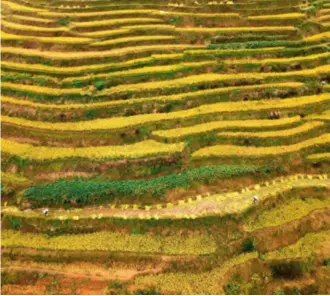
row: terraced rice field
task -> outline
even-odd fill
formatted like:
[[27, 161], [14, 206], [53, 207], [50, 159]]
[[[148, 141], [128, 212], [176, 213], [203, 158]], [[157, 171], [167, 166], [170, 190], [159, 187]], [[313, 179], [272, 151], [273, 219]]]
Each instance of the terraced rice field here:
[[98, 0], [3, 0], [2, 5], [2, 73], [2, 78], [1, 243], [1, 294], [274, 294], [330, 294], [330, 57], [330, 1], [239, 0], [227, 1], [187, 0], [154, 1]]

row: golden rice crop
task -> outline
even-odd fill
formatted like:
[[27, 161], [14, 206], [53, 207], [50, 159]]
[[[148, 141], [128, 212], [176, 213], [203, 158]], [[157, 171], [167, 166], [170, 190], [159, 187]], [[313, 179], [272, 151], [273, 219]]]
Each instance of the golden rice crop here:
[[163, 21], [161, 19], [153, 18], [117, 18], [119, 19], [102, 20], [98, 21], [78, 22], [74, 22], [70, 23], [71, 27], [74, 28], [89, 28], [101, 26], [106, 26], [117, 25], [135, 23], [158, 23]]
[[254, 64], [260, 64], [265, 65], [263, 64], [281, 63], [285, 64], [286, 63], [290, 63], [308, 61], [312, 61], [317, 60], [321, 58], [328, 58], [330, 57], [330, 53], [326, 52], [327, 53], [323, 53], [306, 56], [300, 56], [289, 58], [279, 58], [259, 59], [242, 59], [228, 60], [224, 61], [224, 63], [229, 65], [233, 64], [235, 65]]
[[322, 244], [327, 243], [327, 246], [330, 241], [330, 232], [329, 230], [323, 231], [316, 233], [309, 233], [300, 239], [297, 243], [281, 249], [271, 252], [267, 253], [265, 257], [268, 260], [280, 259], [297, 258], [307, 258], [317, 254], [318, 253], [318, 249]]
[[299, 19], [304, 18], [307, 16], [303, 13], [286, 13], [286, 14], [268, 15], [249, 16], [248, 17], [249, 20], [284, 20]]
[[330, 32], [325, 32], [317, 34], [307, 37], [304, 37], [304, 41], [308, 42], [321, 41], [328, 41], [330, 38]]
[[178, 272], [174, 273], [170, 272], [153, 275], [139, 276], [135, 279], [134, 283], [136, 287], [147, 287], [154, 286], [161, 290], [165, 294], [190, 295], [209, 294], [211, 295], [222, 294], [222, 287], [218, 284], [228, 271], [233, 267], [244, 263], [259, 256], [256, 251], [251, 253], [246, 253], [230, 259], [224, 262], [221, 267], [215, 268], [209, 271], [200, 273]]
[[307, 156], [307, 159], [316, 160], [326, 159], [330, 159], [330, 153], [320, 153], [316, 154], [312, 154]]
[[11, 10], [25, 12], [41, 12], [46, 10], [38, 8], [37, 8], [25, 6], [14, 2], [8, 1], [2, 1], [1, 4], [5, 6], [8, 6]]
[[100, 91], [98, 95], [102, 96], [113, 95], [111, 94], [131, 92], [136, 93], [140, 91], [150, 91], [158, 89], [167, 89], [184, 87], [190, 85], [196, 85], [204, 83], [208, 83], [224, 81], [258, 80], [269, 79], [277, 79], [284, 78], [288, 79], [296, 77], [296, 76], [301, 77], [309, 77], [313, 75], [325, 74], [329, 73], [330, 69], [330, 65], [325, 65], [313, 69], [309, 69], [298, 71], [274, 73], [275, 72], [259, 73], [248, 73], [226, 74], [207, 73], [207, 74], [194, 75], [176, 79], [161, 81], [140, 83], [136, 84], [129, 84], [119, 85], [110, 89], [105, 89], [102, 91]]
[[76, 80], [81, 81], [89, 80], [97, 78], [109, 79], [119, 77], [128, 77], [141, 74], [145, 74], [154, 75], [160, 73], [165, 73], [171, 71], [178, 71], [183, 70], [189, 68], [196, 68], [215, 65], [217, 63], [213, 61], [207, 61], [203, 62], [183, 63], [177, 63], [172, 65], [144, 67], [135, 69], [125, 70], [115, 72], [96, 74], [92, 75], [78, 76], [63, 79], [62, 82], [72, 82]]
[[125, 26], [121, 27], [124, 29], [128, 29], [133, 32], [133, 31], [150, 30], [162, 30], [166, 29], [167, 30], [174, 31], [176, 27], [172, 25], [164, 24], [141, 24], [137, 25], [133, 25]]
[[175, 44], [171, 45], [159, 45], [137, 46], [127, 47], [118, 49], [114, 49], [105, 51], [98, 51], [68, 52], [42, 51], [34, 49], [29, 49], [10, 47], [2, 47], [2, 53], [6, 53], [19, 55], [23, 56], [47, 58], [53, 60], [76, 60], [94, 58], [99, 58], [114, 57], [131, 53], [138, 53], [150, 51], [151, 52], [161, 51], [168, 50], [183, 50], [187, 48], [198, 48], [202, 47], [197, 45], [181, 44]]
[[[263, 131], [257, 132], [224, 132], [218, 133], [219, 136], [232, 137], [250, 137], [265, 138], [286, 137], [297, 135], [297, 134], [307, 132], [311, 130], [321, 126], [325, 124], [322, 122], [314, 121], [312, 122], [308, 122], [300, 126], [290, 129], [262, 132]], [[260, 127], [264, 127], [264, 125], [260, 125]]]
[[70, 158], [74, 157], [91, 159], [95, 160], [106, 159], [113, 159], [126, 158], [130, 159], [135, 158], [140, 158], [153, 155], [178, 153], [182, 151], [185, 143], [171, 144], [165, 144], [150, 140], [140, 142], [133, 144], [113, 146], [105, 146], [83, 147], [74, 148], [70, 147], [59, 147], [37, 146], [21, 143], [6, 139], [2, 139], [1, 148], [2, 146], [2, 152], [28, 159], [39, 160], [46, 160]]
[[54, 20], [50, 19], [41, 18], [35, 17], [25, 16], [17, 15], [13, 15], [12, 14], [11, 19], [25, 21], [30, 21], [38, 23], [47, 24], [54, 22], [55, 22]]
[[109, 30], [97, 31], [81, 33], [78, 34], [81, 36], [94, 38], [101, 37], [108, 37], [117, 35], [126, 34], [130, 32], [130, 30], [125, 28], [125, 29], [120, 28], [120, 29]]
[[309, 116], [308, 115], [308, 119], [324, 120], [328, 121], [329, 119], [330, 121], [330, 110], [328, 110], [320, 114], [313, 114]]
[[51, 28], [36, 26], [26, 25], [18, 24], [10, 22], [3, 20], [1, 20], [2, 26], [12, 29], [13, 29], [30, 32], [38, 32], [59, 33], [63, 33], [68, 31], [68, 28], [64, 27], [59, 27]]
[[16, 41], [31, 40], [35, 40], [44, 43], [48, 43], [69, 44], [82, 44], [89, 43], [92, 39], [88, 38], [76, 37], [46, 37], [32, 36], [18, 35], [10, 34], [3, 32], [1, 32], [1, 39], [7, 41]]
[[279, 89], [284, 88], [295, 89], [299, 88], [303, 86], [303, 84], [298, 82], [286, 82], [282, 83], [278, 83], [266, 84], [254, 85], [231, 87], [211, 89], [204, 90], [198, 91], [165, 96], [149, 97], [124, 100], [120, 100], [100, 102], [85, 104], [50, 104], [38, 103], [31, 101], [27, 100], [23, 100], [17, 99], [12, 97], [2, 96], [2, 102], [17, 105], [35, 107], [33, 108], [54, 109], [66, 110], [73, 109], [90, 109], [104, 107], [110, 107], [150, 102], [157, 101], [163, 102], [178, 101], [190, 98], [191, 99], [196, 99], [202, 96], [216, 95], [229, 93], [235, 91], [240, 91], [251, 90], [255, 91], [260, 90], [271, 88], [277, 88]]
[[54, 96], [59, 95], [82, 94], [82, 90], [77, 88], [68, 89], [62, 88], [54, 88], [35, 85], [30, 85], [16, 84], [9, 82], [3, 82], [1, 87], [11, 89], [17, 91], [25, 91], [32, 92], [37, 94], [41, 94], [54, 95]]
[[317, 145], [324, 145], [330, 143], [330, 134], [323, 134], [321, 136], [303, 141], [295, 144], [283, 146], [261, 147], [252, 147], [229, 145], [217, 145], [200, 149], [192, 154], [192, 158], [217, 157], [233, 156], [248, 157], [260, 157], [274, 155], [278, 155], [288, 153], [296, 152], [309, 147]]
[[272, 120], [246, 120], [222, 121], [224, 120], [218, 121], [213, 121], [201, 124], [180, 128], [171, 129], [167, 130], [161, 130], [153, 131], [152, 134], [158, 136], [166, 138], [178, 138], [194, 134], [203, 133], [214, 130], [225, 128], [231, 128], [242, 127], [246, 128], [269, 127], [276, 127], [282, 125], [292, 124], [301, 121], [301, 118], [298, 116], [288, 118], [282, 118], [276, 121]]
[[298, 220], [307, 215], [311, 212], [317, 209], [322, 209], [330, 206], [330, 199], [325, 199], [309, 198], [307, 199], [294, 199], [284, 204], [269, 210], [263, 212], [256, 217], [248, 218], [243, 228], [247, 231], [253, 231], [259, 229], [268, 227], [272, 227], [284, 224], [294, 220]]
[[114, 16], [121, 17], [122, 15], [133, 14], [150, 14], [156, 11], [154, 10], [150, 10], [144, 9], [146, 10], [141, 10], [135, 9], [137, 10], [116, 10], [106, 11], [86, 12], [60, 12], [44, 11], [37, 14], [39, 14], [44, 16], [55, 17], [64, 17], [66, 16], [72, 18], [72, 19], [84, 17], [95, 17], [110, 16]]
[[143, 35], [145, 36], [140, 36], [126, 37], [108, 40], [96, 42], [92, 43], [91, 46], [103, 46], [112, 45], [130, 42], [143, 41], [155, 41], [160, 40], [158, 41], [165, 40], [172, 40], [176, 38], [175, 36], [159, 35], [160, 36], [152, 35], [154, 36], [149, 36]]
[[[327, 74], [330, 70], [330, 65], [325, 65], [313, 69], [309, 69], [298, 71], [285, 72], [249, 73], [225, 74], [219, 74], [211, 73], [187, 76], [182, 78], [160, 81], [156, 81], [133, 84], [121, 84], [98, 92], [93, 96], [107, 96], [122, 93], [132, 92], [135, 93], [149, 91], [160, 89], [165, 90], [165, 89], [182, 88], [187, 86], [226, 81], [258, 80], [271, 79], [292, 79], [295, 77], [308, 77], [321, 74]], [[29, 85], [28, 90], [33, 92], [42, 93], [46, 95], [50, 95], [57, 91], [61, 93], [60, 89], [35, 86]], [[16, 89], [21, 89], [23, 86], [13, 83], [7, 83], [3, 86], [7, 88]], [[71, 89], [73, 95], [79, 93], [83, 95], [86, 94], [83, 90], [75, 89]], [[66, 94], [71, 93], [67, 89]]]
[[191, 32], [212, 33], [227, 33], [254, 32], [289, 32], [298, 30], [295, 27], [291, 26], [266, 26], [264, 27], [234, 27], [226, 28], [228, 27], [208, 28], [204, 27], [204, 28], [197, 27], [185, 28], [176, 28], [176, 31], [185, 33], [186, 32]]
[[2, 122], [18, 125], [24, 127], [28, 127], [49, 130], [75, 131], [100, 130], [107, 130], [124, 128], [149, 123], [193, 117], [201, 115], [224, 112], [260, 111], [270, 109], [288, 109], [306, 105], [324, 102], [330, 99], [329, 95], [325, 94], [319, 94], [321, 95], [316, 95], [283, 99], [264, 100], [256, 101], [234, 102], [229, 102], [206, 105], [191, 109], [167, 113], [149, 114], [145, 114], [127, 117], [120, 117], [100, 119], [78, 122], [62, 122], [56, 123], [37, 121], [32, 121], [21, 118], [5, 116], [2, 116]]
[[7, 183], [14, 184], [25, 184], [29, 183], [29, 180], [26, 178], [16, 174], [1, 172], [1, 182], [4, 184], [9, 184]]
[[113, 68], [113, 67], [120, 68], [120, 67], [125, 68], [155, 61], [164, 60], [168, 60], [169, 62], [173, 60], [175, 61], [184, 55], [181, 53], [176, 53], [174, 54], [164, 54], [162, 55], [158, 54], [152, 55], [148, 57], [135, 59], [119, 63], [107, 63], [103, 64], [87, 65], [67, 67], [63, 67], [51, 66], [40, 64], [34, 64], [18, 63], [10, 61], [1, 61], [1, 65], [7, 68], [19, 70], [23, 71], [42, 72], [56, 74], [82, 74], [85, 72], [101, 71]]
[[189, 12], [169, 11], [162, 11], [156, 10], [158, 11], [154, 11], [153, 14], [167, 15], [182, 16], [187, 16], [203, 18], [218, 18], [216, 19], [227, 18], [232, 19], [236, 18], [240, 18], [240, 17], [239, 13], [201, 13]]
[[110, 232], [97, 232], [86, 234], [64, 235], [60, 236], [50, 237], [41, 234], [25, 233], [5, 229], [2, 233], [1, 245], [7, 247], [24, 247], [38, 249], [65, 250], [87, 250], [112, 251], [140, 252], [145, 253], [185, 254], [197, 255], [213, 253], [216, 249], [216, 245], [212, 236], [208, 235], [195, 235], [186, 237], [177, 235], [164, 237], [144, 234], [144, 235]]

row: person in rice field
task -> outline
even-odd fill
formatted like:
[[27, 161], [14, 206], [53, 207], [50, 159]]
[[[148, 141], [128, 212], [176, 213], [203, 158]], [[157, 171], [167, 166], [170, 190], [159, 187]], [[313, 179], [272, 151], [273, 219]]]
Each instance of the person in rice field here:
[[48, 212], [49, 212], [48, 208], [46, 208], [43, 210], [43, 214], [46, 216], [48, 216]]
[[254, 196], [253, 197], [253, 202], [255, 205], [258, 201], [258, 196], [256, 195]]

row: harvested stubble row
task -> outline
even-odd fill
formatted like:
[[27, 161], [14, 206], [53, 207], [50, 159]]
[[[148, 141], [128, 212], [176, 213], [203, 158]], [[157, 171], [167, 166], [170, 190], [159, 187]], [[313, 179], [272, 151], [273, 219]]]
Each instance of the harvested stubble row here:
[[134, 104], [144, 103], [157, 101], [161, 102], [182, 101], [188, 99], [196, 99], [215, 95], [228, 94], [232, 92], [253, 91], [257, 91], [277, 89], [284, 89], [297, 90], [303, 87], [304, 83], [292, 82], [283, 83], [278, 83], [254, 85], [233, 87], [220, 88], [184, 93], [172, 95], [132, 99], [124, 100], [108, 101], [95, 103], [83, 104], [49, 104], [39, 103], [27, 100], [23, 100], [5, 96], [2, 97], [2, 102], [11, 104], [15, 105], [28, 106], [36, 108], [50, 109], [63, 110], [70, 110], [79, 109], [86, 110], [103, 107], [108, 107], [125, 106], [129, 105]]
[[92, 250], [111, 251], [134, 252], [148, 253], [181, 254], [197, 255], [213, 253], [216, 249], [216, 245], [212, 236], [208, 235], [196, 235], [188, 237], [180, 236], [171, 236], [165, 237], [149, 235], [140, 235], [123, 233], [99, 232], [87, 234], [67, 235], [52, 237], [48, 237], [42, 234], [24, 233], [5, 229], [2, 233], [1, 245], [7, 247], [25, 247], [39, 249], [64, 250]]
[[46, 160], [72, 158], [84, 158], [92, 160], [111, 159], [132, 159], [141, 158], [154, 155], [169, 155], [182, 152], [185, 143], [171, 144], [164, 144], [152, 140], [148, 140], [134, 144], [118, 146], [106, 146], [84, 147], [73, 148], [69, 147], [57, 147], [35, 146], [28, 144], [19, 143], [11, 140], [2, 139], [1, 148], [2, 146], [2, 152], [11, 155], [15, 155], [22, 158], [36, 160]]
[[303, 149], [315, 146], [330, 144], [330, 134], [323, 134], [321, 136], [303, 141], [295, 144], [283, 146], [261, 147], [252, 147], [229, 145], [217, 145], [204, 148], [200, 149], [192, 154], [193, 159], [198, 159], [212, 157], [226, 157], [230, 156], [249, 157], [263, 157], [273, 155], [279, 155], [288, 153], [297, 152]]
[[279, 109], [288, 109], [329, 101], [330, 97], [328, 94], [317, 95], [291, 98], [287, 99], [280, 99], [253, 101], [238, 102], [220, 103], [207, 105], [203, 105], [199, 107], [187, 110], [173, 112], [169, 113], [147, 114], [125, 117], [119, 117], [77, 122], [62, 122], [54, 123], [38, 121], [32, 121], [16, 117], [2, 116], [2, 123], [7, 123], [17, 125], [21, 127], [32, 128], [47, 130], [72, 131], [86, 131], [120, 129], [132, 127], [139, 125], [169, 120], [175, 120], [200, 116], [209, 114], [225, 112], [262, 111], [260, 110]]

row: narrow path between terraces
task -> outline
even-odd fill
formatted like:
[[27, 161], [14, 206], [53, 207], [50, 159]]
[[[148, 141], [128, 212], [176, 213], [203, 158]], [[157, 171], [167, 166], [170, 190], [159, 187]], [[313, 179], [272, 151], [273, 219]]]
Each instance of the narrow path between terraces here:
[[253, 205], [253, 196], [258, 195], [259, 202], [271, 196], [275, 196], [282, 192], [301, 187], [330, 187], [330, 180], [327, 175], [297, 175], [284, 178], [280, 178], [260, 185], [255, 185], [251, 188], [244, 189], [239, 192], [233, 192], [194, 197], [179, 201], [177, 205], [171, 204], [155, 205], [151, 207], [147, 206], [143, 209], [136, 207], [135, 209], [130, 205], [121, 205], [118, 209], [113, 205], [107, 205], [96, 207], [86, 207], [82, 209], [65, 210], [63, 209], [50, 209], [47, 217], [43, 216], [42, 209], [36, 209], [20, 210], [15, 207], [2, 207], [2, 213], [17, 216], [23, 216], [26, 218], [33, 218], [58, 219], [62, 220], [69, 219], [77, 220], [87, 218], [100, 219], [104, 217], [114, 217], [128, 219], [133, 218], [140, 219], [189, 218], [193, 219], [198, 217], [210, 215], [221, 215], [238, 213], [246, 210]]

